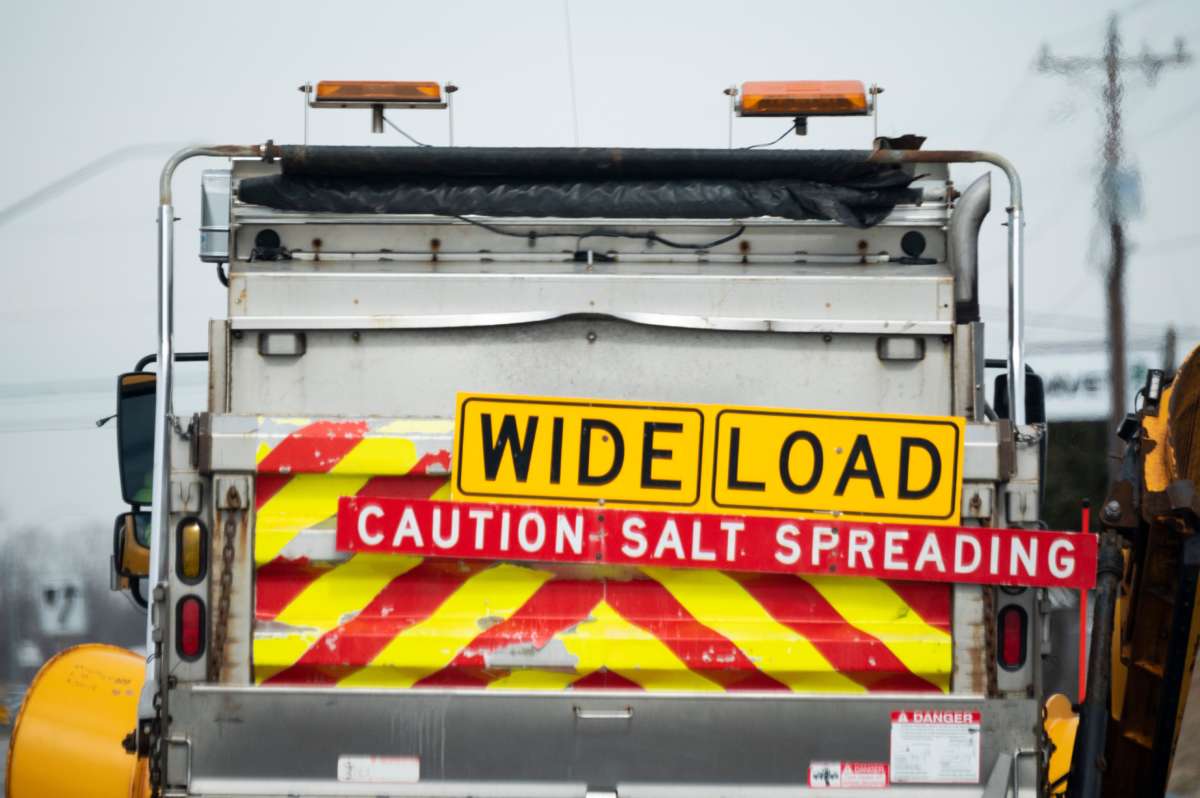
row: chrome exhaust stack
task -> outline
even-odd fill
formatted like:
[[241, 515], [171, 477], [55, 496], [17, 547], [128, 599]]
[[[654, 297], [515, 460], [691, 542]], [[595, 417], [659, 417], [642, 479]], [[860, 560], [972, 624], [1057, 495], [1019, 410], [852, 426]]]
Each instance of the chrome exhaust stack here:
[[949, 259], [954, 271], [955, 283], [955, 314], [957, 323], [962, 324], [976, 321], [980, 319], [978, 276], [979, 271], [978, 254], [978, 241], [981, 225], [990, 210], [991, 196], [991, 173], [986, 173], [972, 182], [959, 198], [955, 206], [948, 230]]

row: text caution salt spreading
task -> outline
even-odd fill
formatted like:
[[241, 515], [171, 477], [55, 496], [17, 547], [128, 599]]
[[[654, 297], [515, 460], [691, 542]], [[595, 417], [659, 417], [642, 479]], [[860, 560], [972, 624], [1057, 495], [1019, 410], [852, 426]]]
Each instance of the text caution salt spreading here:
[[473, 503], [392, 498], [344, 497], [339, 502], [336, 542], [337, 550], [456, 558], [544, 562], [643, 565], [772, 573], [833, 574], [928, 581], [1090, 588], [1095, 581], [1097, 543], [1095, 535], [1052, 531], [933, 526], [818, 520], [790, 517], [741, 516], [612, 509]]
[[957, 783], [975, 784], [980, 781], [981, 713], [972, 711], [911, 710], [891, 712], [890, 761], [890, 774], [892, 783], [952, 784]]

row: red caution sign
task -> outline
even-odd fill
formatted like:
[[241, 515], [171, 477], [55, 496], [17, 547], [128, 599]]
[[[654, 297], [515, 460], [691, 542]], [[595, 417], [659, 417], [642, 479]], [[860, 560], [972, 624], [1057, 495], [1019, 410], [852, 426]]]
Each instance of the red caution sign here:
[[893, 784], [915, 783], [976, 784], [980, 781], [982, 713], [975, 711], [944, 710], [913, 710], [891, 712], [890, 758], [889, 769]]
[[614, 564], [772, 573], [834, 574], [902, 580], [1088, 588], [1095, 584], [1097, 544], [1095, 535], [1066, 532], [807, 519], [795, 517], [741, 516], [599, 508], [533, 506], [353, 496], [339, 499], [336, 542], [338, 550], [471, 559]]

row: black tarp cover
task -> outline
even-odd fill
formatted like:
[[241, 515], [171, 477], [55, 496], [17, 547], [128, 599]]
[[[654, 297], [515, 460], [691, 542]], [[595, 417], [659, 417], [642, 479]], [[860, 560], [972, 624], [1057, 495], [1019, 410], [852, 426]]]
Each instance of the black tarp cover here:
[[908, 188], [914, 176], [910, 167], [869, 162], [869, 151], [546, 148], [488, 148], [294, 147], [281, 147], [282, 174], [241, 180], [238, 190], [239, 200], [280, 210], [309, 212], [468, 215], [499, 217], [738, 219], [765, 216], [799, 219], [828, 219], [856, 227], [868, 227], [883, 219], [897, 203], [916, 201], [918, 193]]

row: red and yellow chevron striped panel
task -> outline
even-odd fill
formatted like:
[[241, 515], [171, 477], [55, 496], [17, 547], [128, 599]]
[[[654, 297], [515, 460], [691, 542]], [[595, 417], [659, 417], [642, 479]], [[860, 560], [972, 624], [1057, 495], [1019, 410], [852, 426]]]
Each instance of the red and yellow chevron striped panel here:
[[738, 574], [714, 571], [587, 566], [534, 566], [504, 562], [473, 562], [373, 554], [340, 555], [333, 547], [338, 497], [352, 495], [444, 498], [448, 493], [448, 421], [374, 420], [263, 420], [257, 454], [255, 538], [256, 590], [253, 673], [256, 683], [389, 687], [454, 687], [528, 689], [607, 688], [685, 691], [760, 690], [854, 693], [870, 691], [948, 692], [952, 663], [949, 585], [843, 577]]

